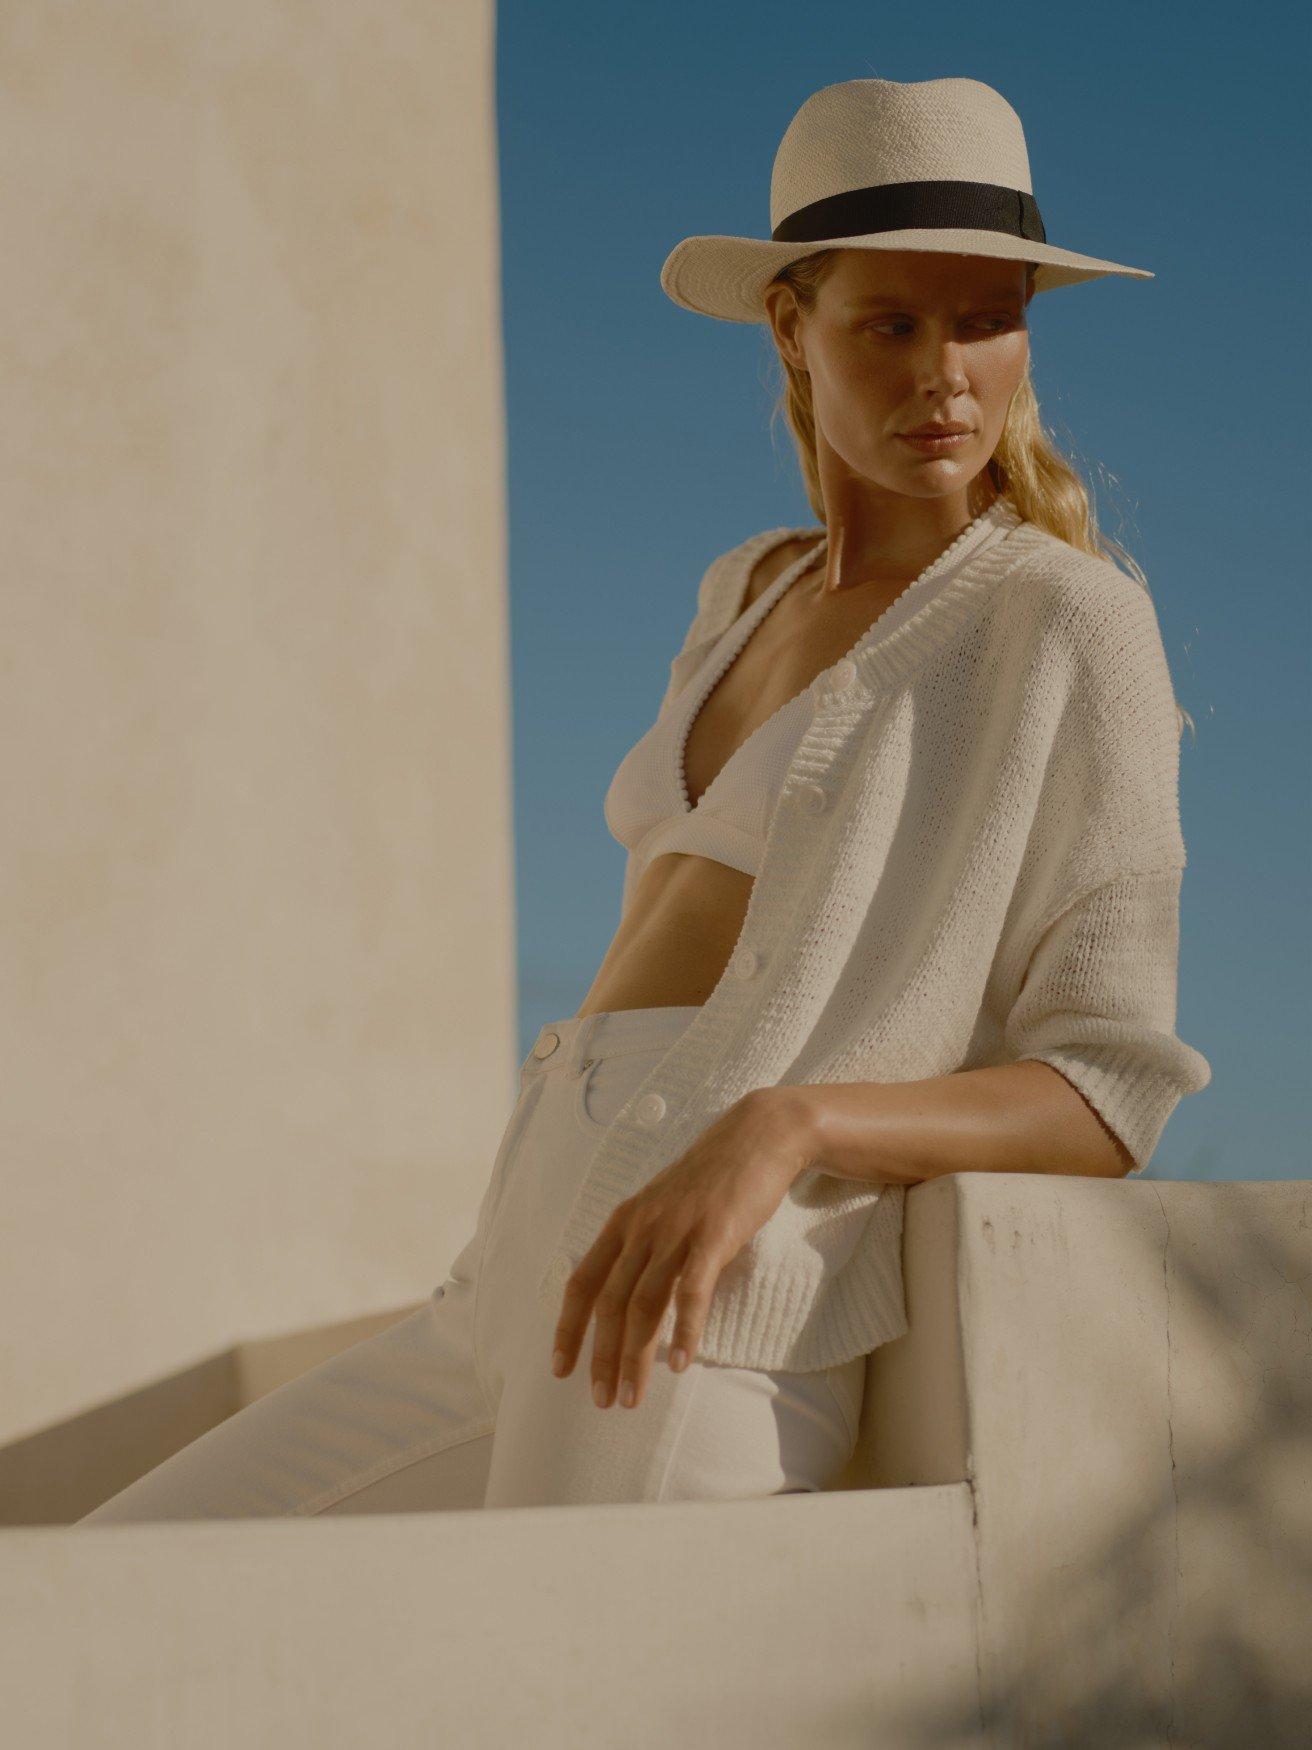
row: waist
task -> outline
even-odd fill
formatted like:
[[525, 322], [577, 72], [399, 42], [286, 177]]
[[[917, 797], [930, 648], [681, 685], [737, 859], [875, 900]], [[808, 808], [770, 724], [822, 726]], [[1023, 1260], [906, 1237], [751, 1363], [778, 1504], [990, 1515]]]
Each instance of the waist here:
[[701, 856], [676, 853], [659, 856], [638, 881], [582, 1008], [611, 1010], [666, 1005], [703, 1005], [715, 988], [740, 937], [753, 888], [752, 876]]

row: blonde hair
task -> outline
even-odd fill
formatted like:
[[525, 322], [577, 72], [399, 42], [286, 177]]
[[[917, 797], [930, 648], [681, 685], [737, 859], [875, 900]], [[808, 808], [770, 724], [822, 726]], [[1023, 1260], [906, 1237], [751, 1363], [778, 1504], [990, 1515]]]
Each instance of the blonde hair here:
[[[1089, 490], [1073, 466], [1060, 454], [1044, 430], [1028, 362], [1025, 373], [1013, 396], [1001, 435], [983, 473], [970, 483], [969, 514], [978, 515], [995, 495], [1005, 493], [1020, 516], [1087, 554], [1117, 562], [1150, 594], [1145, 574], [1130, 554], [1098, 528]], [[787, 360], [775, 345], [774, 352], [785, 378], [771, 418], [783, 411], [793, 435], [808, 502], [822, 524], [826, 517], [820, 482], [810, 375]], [[821, 286], [841, 252], [833, 246], [787, 264], [770, 283], [790, 285], [803, 312], [813, 310]], [[1178, 733], [1186, 721], [1194, 731], [1193, 719], [1176, 703]], [[988, 493], [981, 484], [985, 475], [994, 492]]]

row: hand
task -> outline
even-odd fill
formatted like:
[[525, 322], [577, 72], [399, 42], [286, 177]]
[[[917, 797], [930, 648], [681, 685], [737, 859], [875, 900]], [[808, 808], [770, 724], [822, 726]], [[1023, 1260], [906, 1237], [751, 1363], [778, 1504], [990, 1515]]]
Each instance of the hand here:
[[632, 1408], [642, 1401], [657, 1347], [656, 1335], [673, 1291], [677, 1293], [678, 1314], [669, 1362], [676, 1372], [695, 1357], [713, 1292], [721, 1272], [774, 1213], [794, 1180], [811, 1164], [808, 1134], [790, 1086], [754, 1089], [714, 1120], [686, 1152], [615, 1209], [565, 1284], [563, 1309], [556, 1328], [555, 1349], [564, 1354], [553, 1370], [562, 1378], [571, 1373], [595, 1305], [597, 1326], [592, 1361], [594, 1396], [599, 1383], [607, 1390], [598, 1407], [607, 1407], [623, 1384], [633, 1384]]

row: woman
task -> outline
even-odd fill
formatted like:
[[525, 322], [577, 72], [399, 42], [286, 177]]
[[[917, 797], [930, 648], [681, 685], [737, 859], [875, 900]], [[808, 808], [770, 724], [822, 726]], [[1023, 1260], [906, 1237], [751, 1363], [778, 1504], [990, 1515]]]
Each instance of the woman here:
[[[1210, 1081], [1207, 1061], [1174, 1034], [1179, 885], [1185, 860], [1177, 803], [1179, 716], [1150, 596], [1097, 546], [1083, 487], [1043, 439], [1028, 374], [1027, 308], [1034, 292], [1105, 275], [1152, 276], [1046, 244], [1018, 116], [979, 81], [857, 79], [817, 91], [793, 117], [774, 159], [770, 240], [693, 236], [667, 257], [661, 284], [684, 307], [727, 320], [767, 322], [787, 379], [786, 404], [818, 526], [756, 534], [710, 564], [654, 725], [619, 766], [606, 799], [606, 821], [628, 851], [619, 929], [579, 1012], [538, 1034], [471, 1238], [423, 1309], [247, 1407], [104, 1504], [87, 1521], [744, 1497], [827, 1487], [852, 1454], [868, 1352], [907, 1330], [899, 1257], [904, 1187], [940, 1173], [976, 1170], [1116, 1174], [1143, 1170], [1178, 1099]], [[576, 1364], [595, 1321], [589, 1367]]]

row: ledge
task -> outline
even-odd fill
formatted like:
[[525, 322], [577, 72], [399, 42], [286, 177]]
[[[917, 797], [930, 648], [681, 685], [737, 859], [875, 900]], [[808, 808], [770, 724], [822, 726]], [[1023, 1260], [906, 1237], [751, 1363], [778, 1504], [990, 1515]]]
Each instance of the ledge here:
[[26, 1750], [48, 1747], [473, 1743], [816, 1745], [1089, 1742], [1292, 1742], [1308, 1597], [1309, 1481], [1312, 1201], [1309, 1184], [1127, 1181], [963, 1174], [918, 1186], [905, 1200], [909, 1335], [873, 1353], [858, 1453], [833, 1491], [761, 1501], [83, 1527], [70, 1537], [68, 1523], [231, 1410], [412, 1309], [243, 1345], [0, 1450], [5, 1689]]

